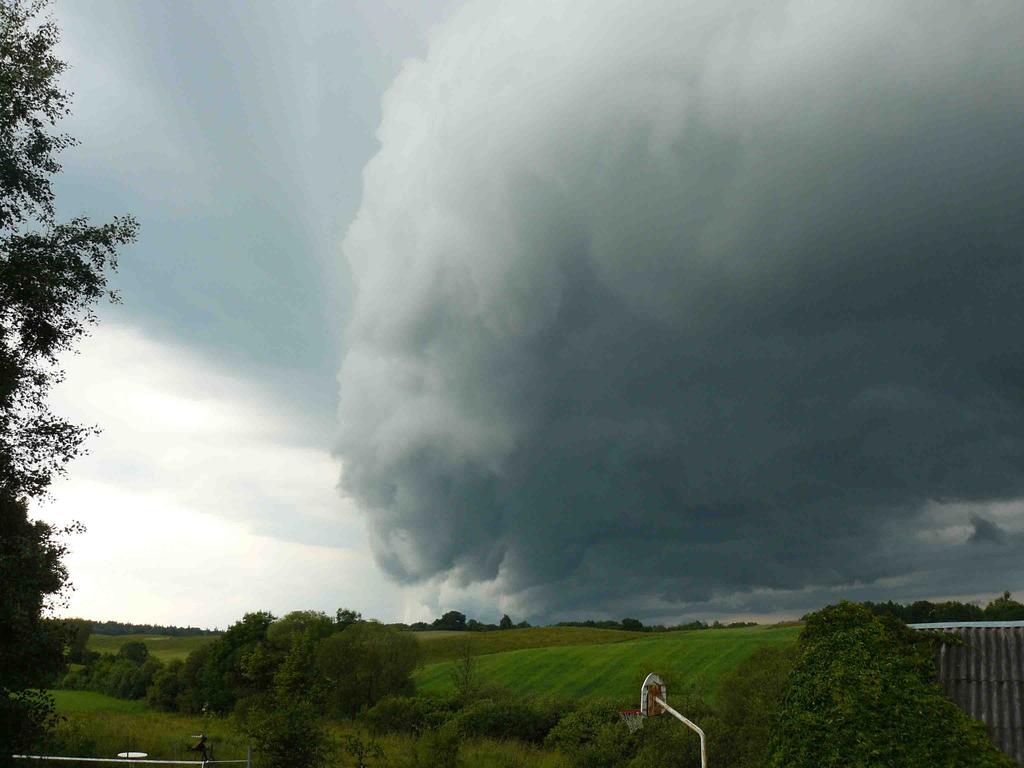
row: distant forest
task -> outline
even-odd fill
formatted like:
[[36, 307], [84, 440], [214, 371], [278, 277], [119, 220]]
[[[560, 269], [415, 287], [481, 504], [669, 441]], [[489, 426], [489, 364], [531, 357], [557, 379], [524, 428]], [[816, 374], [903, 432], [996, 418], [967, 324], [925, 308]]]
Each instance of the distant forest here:
[[1010, 591], [1005, 591], [1002, 595], [993, 599], [983, 608], [979, 604], [951, 601], [934, 603], [929, 601], [918, 601], [908, 604], [902, 604], [891, 601], [880, 603], [866, 602], [862, 604], [877, 615], [887, 614], [895, 616], [909, 624], [966, 621], [1024, 621], [1024, 604], [1012, 599]]
[[91, 631], [96, 634], [115, 635], [149, 634], [171, 636], [191, 636], [220, 634], [218, 629], [213, 630], [189, 626], [187, 627], [127, 623], [112, 621], [105, 621], [101, 622], [91, 621]]

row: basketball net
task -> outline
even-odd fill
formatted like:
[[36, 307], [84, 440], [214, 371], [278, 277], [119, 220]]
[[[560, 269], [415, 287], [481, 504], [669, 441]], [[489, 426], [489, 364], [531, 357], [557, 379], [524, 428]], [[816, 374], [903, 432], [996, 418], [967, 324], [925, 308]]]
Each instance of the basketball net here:
[[620, 711], [620, 716], [626, 724], [630, 733], [634, 733], [643, 727], [644, 716], [641, 710], [637, 709], [633, 710], [624, 710]]

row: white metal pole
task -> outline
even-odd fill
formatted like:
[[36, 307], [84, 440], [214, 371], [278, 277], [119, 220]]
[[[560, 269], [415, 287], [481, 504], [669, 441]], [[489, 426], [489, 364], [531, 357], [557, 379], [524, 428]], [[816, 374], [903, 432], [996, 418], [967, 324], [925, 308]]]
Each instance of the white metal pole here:
[[700, 742], [701, 768], [707, 768], [706, 745], [706, 739], [704, 731], [698, 726], [667, 704], [665, 701], [658, 697], [654, 697], [656, 702], [664, 708], [664, 709], [698, 734]]

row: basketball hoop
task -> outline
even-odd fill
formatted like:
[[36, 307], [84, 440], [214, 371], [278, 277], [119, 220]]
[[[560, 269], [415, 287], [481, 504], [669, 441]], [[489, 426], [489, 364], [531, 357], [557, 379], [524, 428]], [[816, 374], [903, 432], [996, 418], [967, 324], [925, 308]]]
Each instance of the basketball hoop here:
[[640, 709], [632, 709], [630, 710], [621, 710], [619, 714], [628, 727], [630, 733], [634, 733], [642, 728], [645, 716]]

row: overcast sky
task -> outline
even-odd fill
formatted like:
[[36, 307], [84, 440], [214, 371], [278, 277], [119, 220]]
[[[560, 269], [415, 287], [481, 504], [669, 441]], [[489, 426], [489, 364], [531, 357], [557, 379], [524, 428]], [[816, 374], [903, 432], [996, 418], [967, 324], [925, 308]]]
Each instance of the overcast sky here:
[[62, 126], [82, 142], [66, 153], [57, 191], [63, 215], [135, 213], [143, 228], [115, 279], [124, 303], [108, 309], [54, 399], [61, 412], [104, 428], [40, 514], [87, 524], [68, 561], [77, 587], [68, 612], [91, 617], [225, 626], [246, 610], [351, 607], [384, 619], [421, 620], [453, 607], [486, 620], [638, 615], [647, 620], [794, 615], [839, 598], [973, 597], [1024, 588], [1024, 262], [1024, 57], [1021, 3], [677, 2], [478, 2], [196, 3], [57, 2], [75, 114]]

